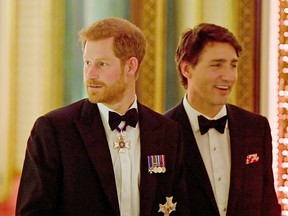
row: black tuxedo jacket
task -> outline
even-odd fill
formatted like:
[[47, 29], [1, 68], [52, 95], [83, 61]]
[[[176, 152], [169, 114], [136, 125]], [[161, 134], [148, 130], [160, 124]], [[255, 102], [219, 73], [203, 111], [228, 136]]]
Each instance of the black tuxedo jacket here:
[[[41, 216], [51, 215], [84, 216], [120, 216], [117, 194], [112, 162], [106, 136], [97, 105], [91, 103], [87, 100], [82, 100], [69, 106], [51, 112], [37, 119], [29, 137], [17, 201], [16, 215], [26, 216], [30, 215]], [[168, 119], [138, 103], [141, 151], [140, 205], [141, 216], [164, 215], [159, 211], [159, 204], [164, 204], [167, 197], [173, 196], [173, 202], [177, 202], [176, 209], [171, 215], [189, 215], [186, 211], [185, 203], [183, 149], [181, 130], [177, 123]], [[165, 154], [166, 162], [166, 173], [158, 173], [148, 174], [147, 156]]]
[[[227, 213], [227, 216], [280, 216], [280, 210], [274, 188], [274, 183], [272, 169], [272, 143], [269, 124], [265, 117], [251, 113], [233, 105], [227, 105], [228, 123], [231, 147], [231, 167], [230, 188]], [[190, 204], [191, 215], [204, 216], [220, 216], [206, 169], [196, 142], [190, 123], [182, 102], [175, 107], [168, 111], [165, 115], [181, 124], [183, 133], [185, 154], [184, 158], [187, 169], [186, 172], [187, 191]], [[260, 161], [246, 165], [246, 160], [249, 155], [257, 153]]]

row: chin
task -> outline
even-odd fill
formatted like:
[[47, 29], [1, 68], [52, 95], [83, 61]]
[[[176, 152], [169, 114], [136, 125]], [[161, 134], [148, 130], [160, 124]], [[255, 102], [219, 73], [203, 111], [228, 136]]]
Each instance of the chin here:
[[93, 104], [95, 104], [99, 102], [99, 101], [94, 100], [88, 97], [89, 102]]
[[220, 106], [225, 105], [228, 103], [228, 100], [221, 100], [222, 101], [218, 101], [218, 103], [215, 103]]
[[93, 96], [89, 95], [88, 98], [89, 101], [94, 104], [101, 102], [101, 99], [98, 97]]

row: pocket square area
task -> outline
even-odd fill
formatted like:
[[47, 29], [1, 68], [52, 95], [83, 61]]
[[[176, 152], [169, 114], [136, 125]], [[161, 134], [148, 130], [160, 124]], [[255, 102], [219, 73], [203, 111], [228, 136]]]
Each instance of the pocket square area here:
[[246, 164], [250, 164], [253, 163], [258, 162], [260, 158], [259, 157], [256, 152], [255, 154], [251, 154], [247, 155], [246, 160]]

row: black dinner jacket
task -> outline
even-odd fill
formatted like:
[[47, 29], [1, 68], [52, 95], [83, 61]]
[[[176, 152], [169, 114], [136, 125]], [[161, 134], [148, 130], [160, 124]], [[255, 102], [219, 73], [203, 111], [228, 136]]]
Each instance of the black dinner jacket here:
[[[117, 194], [112, 162], [106, 136], [97, 105], [91, 103], [86, 99], [51, 112], [37, 119], [29, 137], [17, 201], [16, 215], [26, 216], [31, 215], [43, 216], [47, 215], [88, 216], [120, 216]], [[173, 203], [177, 201], [176, 210], [170, 215], [189, 215], [185, 206], [185, 191], [183, 153], [183, 147], [181, 130], [177, 123], [164, 117], [139, 103], [138, 104], [141, 152], [140, 206], [141, 216], [164, 215], [159, 211], [159, 204], [164, 204], [167, 197], [173, 196]], [[166, 173], [148, 173], [147, 155], [166, 155]]]
[[[227, 216], [280, 216], [280, 210], [274, 188], [272, 168], [272, 149], [270, 129], [267, 119], [265, 117], [249, 112], [230, 104], [231, 105], [227, 105], [228, 123], [230, 137], [231, 153], [231, 168], [230, 187]], [[187, 191], [189, 198], [191, 215], [204, 216], [220, 216], [207, 172], [195, 139], [191, 126], [182, 102], [167, 112], [165, 116], [179, 122], [182, 127], [184, 142], [186, 171]], [[251, 164], [246, 164], [246, 158], [255, 153], [259, 156], [259, 161]]]

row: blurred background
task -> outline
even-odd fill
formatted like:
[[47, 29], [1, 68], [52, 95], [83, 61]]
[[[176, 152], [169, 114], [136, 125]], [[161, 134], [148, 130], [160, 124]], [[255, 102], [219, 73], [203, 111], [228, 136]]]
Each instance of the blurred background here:
[[123, 17], [134, 23], [142, 29], [148, 39], [148, 51], [143, 63], [140, 77], [137, 82], [137, 92], [138, 98], [141, 102], [160, 113], [164, 112], [182, 100], [184, 92], [178, 78], [174, 60], [174, 55], [180, 33], [187, 28], [191, 28], [202, 22], [213, 23], [227, 27], [236, 35], [243, 45], [244, 50], [240, 60], [238, 82], [230, 98], [230, 102], [253, 112], [260, 113], [268, 118], [272, 129], [275, 186], [283, 211], [282, 215], [288, 215], [288, 147], [287, 119], [288, 101], [288, 68], [287, 64], [288, 60], [288, 2], [284, 0], [173, 0], [0, 0], [0, 215], [7, 216], [14, 215], [19, 178], [22, 168], [27, 141], [33, 124], [37, 117], [51, 110], [68, 104], [86, 97], [82, 76], [82, 54], [81, 45], [78, 40], [78, 32], [84, 27], [100, 19], [111, 16]]

